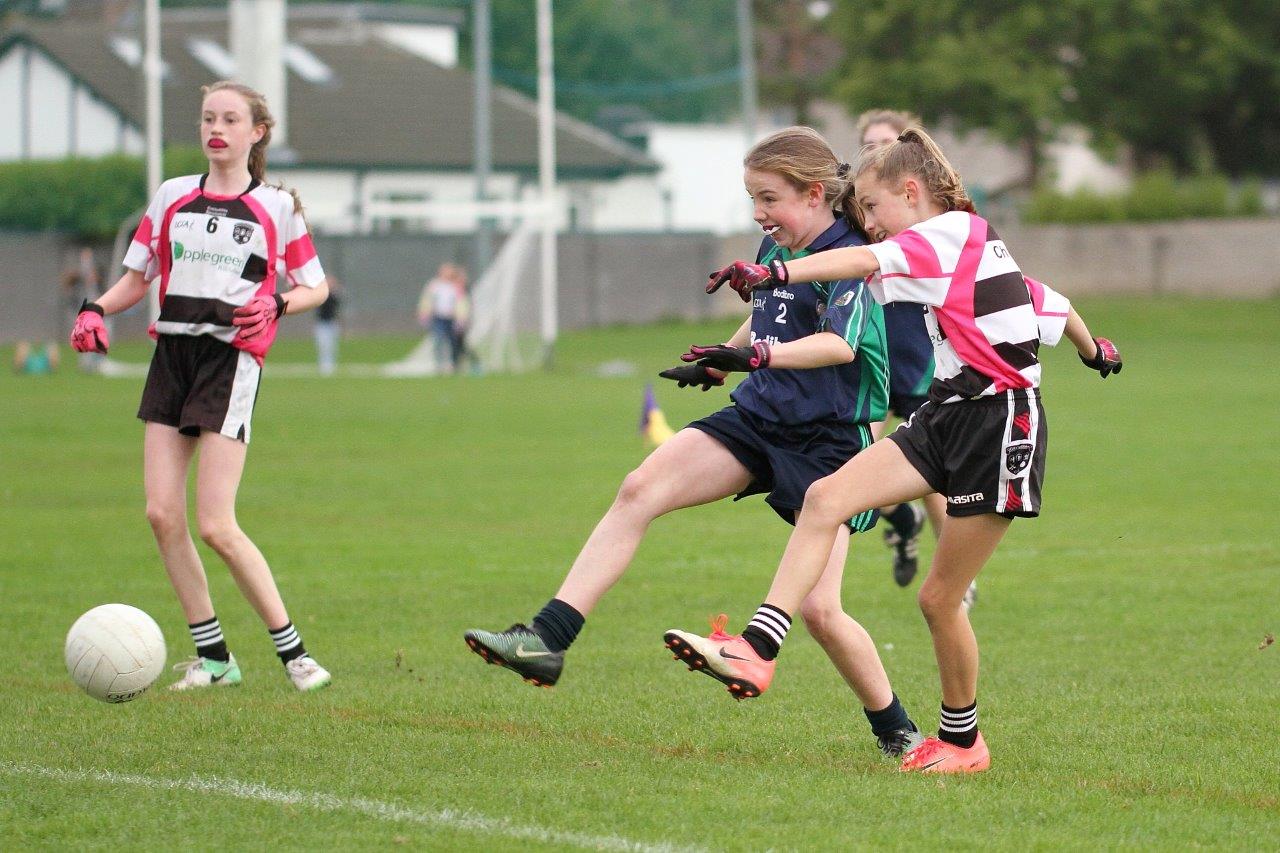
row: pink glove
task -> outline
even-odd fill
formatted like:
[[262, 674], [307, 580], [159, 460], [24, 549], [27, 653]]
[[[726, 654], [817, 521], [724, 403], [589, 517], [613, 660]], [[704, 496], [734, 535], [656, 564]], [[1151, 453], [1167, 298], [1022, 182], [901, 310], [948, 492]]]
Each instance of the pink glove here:
[[106, 354], [109, 346], [108, 333], [103, 320], [103, 310], [99, 305], [85, 300], [77, 317], [70, 338], [71, 346], [79, 353], [95, 352]]
[[768, 265], [752, 264], [741, 261], [737, 261], [726, 267], [710, 274], [706, 290], [708, 294], [715, 292], [720, 286], [726, 283], [739, 294], [744, 302], [751, 302], [753, 291], [788, 285], [788, 271], [781, 260], [774, 259]]
[[233, 313], [233, 324], [240, 328], [237, 337], [244, 341], [250, 341], [265, 333], [272, 323], [284, 314], [285, 302], [280, 294], [263, 294], [254, 297], [245, 305], [235, 309]]

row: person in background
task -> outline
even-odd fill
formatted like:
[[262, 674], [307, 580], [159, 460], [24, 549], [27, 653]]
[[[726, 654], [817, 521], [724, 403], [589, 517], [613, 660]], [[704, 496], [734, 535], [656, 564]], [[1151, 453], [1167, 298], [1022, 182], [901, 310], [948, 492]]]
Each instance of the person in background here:
[[424, 287], [418, 305], [418, 319], [420, 324], [428, 329], [433, 341], [433, 352], [437, 373], [452, 373], [454, 368], [454, 331], [457, 309], [460, 297], [458, 281], [461, 271], [454, 263], [442, 263], [434, 276]]
[[318, 307], [314, 325], [314, 334], [317, 350], [318, 369], [321, 376], [330, 376], [335, 374], [339, 352], [340, 328], [339, 315], [341, 307], [341, 286], [336, 278], [328, 277], [329, 294], [327, 299]]

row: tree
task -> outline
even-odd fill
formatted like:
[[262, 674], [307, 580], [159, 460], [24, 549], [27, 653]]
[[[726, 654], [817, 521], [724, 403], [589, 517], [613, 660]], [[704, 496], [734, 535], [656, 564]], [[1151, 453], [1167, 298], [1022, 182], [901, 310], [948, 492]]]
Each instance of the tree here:
[[1081, 4], [1077, 20], [1080, 61], [1071, 74], [1080, 97], [1072, 113], [1105, 138], [1129, 143], [1140, 166], [1170, 165], [1182, 172], [1222, 169], [1231, 174], [1280, 174], [1280, 5], [1270, 0], [1095, 0]]
[[841, 37], [846, 53], [833, 93], [854, 112], [881, 106], [913, 110], [931, 124], [948, 117], [961, 129], [987, 128], [1004, 140], [1025, 146], [1034, 174], [1042, 148], [1066, 115], [1066, 98], [1070, 96], [1068, 23], [1071, 15], [1065, 3], [1047, 4], [1030, 0], [840, 0], [829, 26]]

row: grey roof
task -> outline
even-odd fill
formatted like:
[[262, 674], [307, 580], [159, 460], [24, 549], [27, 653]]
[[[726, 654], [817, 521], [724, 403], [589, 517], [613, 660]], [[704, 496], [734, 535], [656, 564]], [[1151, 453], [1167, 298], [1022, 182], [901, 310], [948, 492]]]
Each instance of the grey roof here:
[[[334, 27], [315, 38], [315, 21], [290, 18], [289, 33], [335, 72], [332, 83], [311, 83], [290, 72], [288, 78], [288, 144], [299, 166], [358, 167], [470, 171], [473, 158], [473, 80], [468, 71], [443, 67], [367, 34], [360, 25]], [[19, 40], [36, 46], [75, 76], [101, 100], [138, 128], [145, 126], [142, 72], [126, 63], [109, 47], [110, 33], [100, 23], [81, 20], [50, 22], [19, 20], [0, 42], [0, 56]], [[227, 47], [226, 16], [166, 14], [163, 20], [161, 56], [170, 69], [163, 85], [163, 131], [166, 144], [198, 144], [199, 87], [216, 77], [186, 49], [189, 38], [205, 38]], [[615, 177], [628, 173], [654, 171], [659, 165], [638, 149], [586, 123], [558, 114], [556, 124], [557, 172], [566, 177]], [[492, 105], [493, 169], [534, 174], [537, 167], [536, 102], [510, 89], [495, 86]]]

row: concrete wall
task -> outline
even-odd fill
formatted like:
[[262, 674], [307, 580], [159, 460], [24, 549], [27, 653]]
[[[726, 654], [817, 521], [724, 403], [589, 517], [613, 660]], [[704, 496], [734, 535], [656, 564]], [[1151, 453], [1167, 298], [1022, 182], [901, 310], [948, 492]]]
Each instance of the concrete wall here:
[[[1199, 221], [1144, 225], [1001, 227], [1000, 232], [1024, 271], [1072, 297], [1095, 294], [1177, 294], [1243, 298], [1280, 297], [1280, 219]], [[706, 234], [577, 234], [560, 235], [559, 324], [563, 330], [617, 323], [644, 323], [664, 318], [745, 317], [745, 308], [736, 295], [726, 290], [709, 299], [702, 291], [708, 272], [733, 260], [753, 258], [760, 239], [753, 234], [722, 237]], [[344, 283], [344, 324], [350, 332], [408, 332], [415, 329], [415, 309], [422, 286], [442, 261], [459, 262], [472, 267], [473, 241], [469, 235], [388, 234], [379, 236], [317, 236], [317, 247], [326, 270]], [[62, 339], [64, 334], [59, 282], [76, 246], [58, 235], [0, 234], [0, 344], [22, 339]], [[529, 258], [529, 285], [521, 289], [520, 312], [536, 325], [538, 265], [536, 256]], [[145, 310], [143, 305], [113, 321], [113, 334], [120, 339], [145, 333]], [[285, 324], [283, 335], [310, 333], [310, 319]], [[103, 268], [110, 251], [102, 249], [97, 255]], [[107, 270], [107, 284], [118, 278], [119, 270]]]
[[1069, 226], [1002, 227], [999, 231], [1025, 274], [1043, 280], [1068, 296], [1099, 293], [1151, 294], [1180, 294], [1242, 298], [1280, 297], [1280, 219], [1249, 219], [1245, 220], [1204, 220], [1150, 224]]

